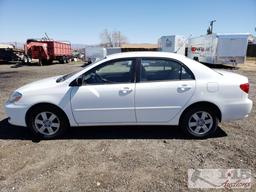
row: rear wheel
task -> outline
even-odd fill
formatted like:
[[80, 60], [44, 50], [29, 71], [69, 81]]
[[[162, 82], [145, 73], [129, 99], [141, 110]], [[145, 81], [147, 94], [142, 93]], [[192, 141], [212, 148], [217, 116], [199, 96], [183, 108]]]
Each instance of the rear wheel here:
[[65, 62], [65, 61], [64, 57], [63, 57], [59, 59], [59, 63], [61, 64], [64, 64]]
[[59, 109], [45, 106], [38, 108], [36, 108], [30, 113], [28, 121], [29, 126], [33, 133], [37, 136], [44, 139], [51, 139], [56, 138], [60, 136], [65, 132], [69, 125], [67, 120], [66, 118]]
[[185, 113], [182, 118], [181, 121], [180, 125], [186, 134], [195, 138], [203, 138], [211, 136], [216, 130], [218, 125], [218, 119], [216, 115], [213, 110], [200, 107], [196, 107], [196, 108], [190, 110]]
[[42, 59], [39, 59], [39, 65], [42, 66], [43, 66], [43, 62]]

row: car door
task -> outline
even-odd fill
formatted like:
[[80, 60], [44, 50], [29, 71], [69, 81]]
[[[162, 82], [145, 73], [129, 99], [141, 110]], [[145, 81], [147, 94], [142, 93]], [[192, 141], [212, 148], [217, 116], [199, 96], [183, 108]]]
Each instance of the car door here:
[[195, 80], [194, 76], [190, 70], [184, 65], [178, 61], [169, 59], [157, 58], [142, 58], [140, 61], [140, 69], [138, 74], [139, 80], [136, 84], [135, 106], [137, 122], [140, 123], [160, 123], [169, 122], [182, 108], [189, 100], [192, 96], [194, 92], [195, 88]]
[[73, 87], [71, 93], [71, 101], [72, 109], [74, 117], [78, 124], [82, 125], [95, 124], [99, 124], [132, 123], [136, 122], [135, 114], [134, 101], [135, 86], [134, 79], [135, 74], [134, 71], [136, 59], [123, 59], [119, 60], [112, 60], [95, 67], [81, 76], [82, 86], [77, 87]]

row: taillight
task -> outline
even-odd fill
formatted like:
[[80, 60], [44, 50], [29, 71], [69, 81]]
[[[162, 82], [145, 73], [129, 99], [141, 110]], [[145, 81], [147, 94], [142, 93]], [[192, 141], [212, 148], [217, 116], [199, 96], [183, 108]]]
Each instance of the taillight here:
[[240, 85], [241, 91], [242, 89], [245, 93], [249, 93], [249, 83], [244, 83], [246, 84], [242, 84]]

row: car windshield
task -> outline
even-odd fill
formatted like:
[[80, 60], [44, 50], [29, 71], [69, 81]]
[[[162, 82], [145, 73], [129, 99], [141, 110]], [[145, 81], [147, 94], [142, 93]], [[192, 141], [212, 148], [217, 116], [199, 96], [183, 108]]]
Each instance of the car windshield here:
[[89, 66], [97, 62], [99, 62], [105, 59], [106, 57], [102, 59], [100, 59], [98, 60], [88, 65], [87, 65], [83, 68], [70, 73], [64, 75], [60, 77], [56, 80], [57, 83], [62, 82], [68, 79], [74, 75], [75, 74], [81, 71], [82, 70], [83, 70]]

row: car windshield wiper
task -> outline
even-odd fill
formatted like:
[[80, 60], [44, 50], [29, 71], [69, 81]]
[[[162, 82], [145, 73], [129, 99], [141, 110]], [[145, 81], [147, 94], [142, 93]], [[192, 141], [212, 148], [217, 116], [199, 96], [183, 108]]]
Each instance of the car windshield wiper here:
[[64, 76], [60, 77], [56, 80], [57, 83], [61, 82], [65, 80], [63, 77]]
[[58, 78], [56, 81], [58, 83], [66, 80], [72, 76], [76, 73], [78, 72], [76, 71], [73, 72], [65, 75], [64, 75]]

